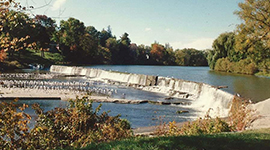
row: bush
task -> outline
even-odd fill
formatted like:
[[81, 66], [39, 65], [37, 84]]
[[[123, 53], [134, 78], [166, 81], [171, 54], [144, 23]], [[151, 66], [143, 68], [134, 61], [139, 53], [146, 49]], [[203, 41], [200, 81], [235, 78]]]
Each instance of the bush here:
[[228, 58], [221, 58], [219, 59], [218, 59], [215, 65], [215, 69], [213, 70], [225, 72], [230, 72], [231, 64], [231, 63]]
[[1, 110], [0, 117], [0, 143], [1, 149], [27, 149], [28, 145], [27, 141], [29, 138], [29, 128], [27, 124], [30, 122], [31, 117], [27, 114], [23, 112], [26, 107], [29, 107], [26, 105], [24, 105], [20, 107], [14, 103], [10, 103], [2, 102], [0, 105], [0, 112]]
[[243, 74], [253, 75], [254, 74], [258, 71], [258, 69], [255, 63], [250, 60], [252, 59], [245, 59], [241, 60], [238, 62], [230, 62], [228, 58], [221, 58], [217, 60], [214, 70], [218, 71], [227, 72]]
[[229, 112], [229, 123], [233, 130], [236, 131], [242, 131], [249, 127], [253, 121], [257, 119], [259, 117], [256, 113], [256, 110], [253, 110], [247, 106], [250, 104], [247, 100], [246, 100], [242, 98], [235, 96], [234, 95], [234, 99], [233, 97], [231, 108]]
[[231, 130], [231, 128], [228, 123], [221, 119], [217, 117], [214, 119], [209, 116], [210, 108], [209, 110], [205, 116], [204, 118], [200, 118], [192, 122], [190, 122], [184, 123], [182, 127], [180, 128], [177, 127], [175, 121], [169, 123], [168, 128], [167, 135], [192, 135], [209, 134], [225, 132], [230, 132]]
[[[17, 105], [10, 103], [3, 103], [0, 105], [1, 111], [1, 137], [0, 144], [4, 146], [7, 149], [51, 149], [73, 147], [83, 147], [94, 142], [101, 142], [114, 140], [129, 137], [132, 135], [130, 124], [127, 120], [123, 120], [119, 118], [119, 115], [114, 117], [109, 116], [107, 112], [104, 112], [99, 115], [100, 105], [93, 111], [92, 102], [86, 97], [80, 98], [76, 98], [76, 100], [71, 100], [68, 108], [56, 108], [50, 111], [45, 112], [40, 108], [38, 104], [34, 104], [33, 108], [38, 116], [36, 125], [30, 132], [27, 124], [30, 118], [29, 115], [22, 112], [17, 112]], [[23, 111], [26, 106], [25, 104], [20, 110]]]

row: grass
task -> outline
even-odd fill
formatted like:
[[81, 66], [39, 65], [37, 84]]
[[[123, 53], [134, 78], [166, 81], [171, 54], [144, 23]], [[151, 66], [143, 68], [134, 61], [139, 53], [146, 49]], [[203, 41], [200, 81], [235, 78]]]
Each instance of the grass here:
[[47, 67], [53, 64], [60, 64], [64, 62], [64, 60], [63, 55], [62, 57], [60, 53], [58, 53], [44, 52], [45, 56], [46, 57], [41, 57], [41, 52], [39, 51], [36, 52], [35, 50], [27, 49], [19, 55], [18, 53], [14, 53], [14, 56], [12, 57], [8, 57], [7, 61], [6, 59], [4, 65], [7, 67], [4, 67], [8, 69], [21, 68], [27, 68], [29, 64], [41, 64], [46, 66], [44, 67]]
[[156, 137], [152, 138], [148, 137], [138, 137], [105, 143], [87, 145], [89, 146], [86, 147], [80, 150], [103, 149], [105, 150], [110, 149], [118, 150], [123, 149], [144, 149], [148, 150], [171, 149], [197, 150], [204, 150], [202, 149], [211, 150], [252, 150], [256, 149], [265, 150], [270, 150], [270, 128], [268, 129], [263, 129], [250, 131], [246, 131], [239, 133], [226, 133], [206, 135], [190, 136], [180, 136], [160, 137]]

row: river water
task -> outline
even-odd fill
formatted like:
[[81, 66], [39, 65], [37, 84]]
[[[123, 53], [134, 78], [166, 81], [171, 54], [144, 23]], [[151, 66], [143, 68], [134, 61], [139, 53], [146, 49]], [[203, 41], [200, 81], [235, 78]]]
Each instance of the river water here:
[[[226, 73], [221, 73], [210, 71], [208, 67], [190, 67], [168, 66], [142, 66], [120, 65], [97, 65], [93, 66], [84, 66], [86, 67], [97, 68], [116, 71], [150, 75], [154, 75], [177, 78], [187, 80], [206, 83], [212, 85], [218, 86], [225, 85], [229, 87], [224, 90], [233, 94], [238, 93], [242, 96], [251, 99], [256, 102], [266, 99], [270, 97], [270, 79], [260, 77], [244, 75], [238, 75]], [[178, 106], [172, 105], [167, 106], [163, 105], [143, 104], [124, 104], [104, 103], [101, 108], [101, 112], [106, 111], [112, 111], [108, 114], [115, 116], [121, 113], [122, 117], [130, 121], [133, 128], [147, 126], [159, 125], [162, 120], [163, 122], [174, 121], [181, 122], [196, 118], [197, 112], [191, 108], [185, 106], [179, 105]], [[118, 89], [118, 95], [112, 95], [116, 98], [120, 98], [121, 93], [126, 93], [125, 97], [126, 99], [159, 100], [164, 100], [165, 96], [161, 94], [148, 92], [126, 87], [113, 85], [99, 84], [98, 86], [103, 86], [114, 89]], [[56, 100], [20, 100], [19, 104], [26, 103], [30, 105], [34, 103], [39, 103], [44, 110], [47, 111], [57, 107], [66, 107], [69, 102]], [[63, 81], [67, 80], [72, 81], [83, 81], [88, 80], [85, 78], [78, 77], [76, 78], [63, 78], [55, 79], [53, 80]], [[182, 110], [190, 111], [184, 115], [175, 113]], [[28, 107], [27, 112], [34, 116], [34, 111], [29, 108]], [[100, 103], [94, 103], [93, 107], [97, 107]], [[29, 73], [30, 70], [23, 70]]]
[[218, 72], [212, 71], [207, 67], [193, 67], [171, 66], [156, 66], [122, 65], [97, 65], [95, 66], [89, 66], [87, 67], [98, 68], [108, 70], [112, 70], [116, 71], [133, 73], [151, 75], [155, 75], [167, 77], [171, 77], [181, 79], [198, 82], [201, 82], [216, 86], [228, 86], [228, 88], [222, 89], [228, 92], [234, 94], [238, 93], [243, 97], [250, 99], [255, 102], [261, 101], [270, 98], [270, 78], [260, 77], [248, 75], [241, 75], [229, 73]]

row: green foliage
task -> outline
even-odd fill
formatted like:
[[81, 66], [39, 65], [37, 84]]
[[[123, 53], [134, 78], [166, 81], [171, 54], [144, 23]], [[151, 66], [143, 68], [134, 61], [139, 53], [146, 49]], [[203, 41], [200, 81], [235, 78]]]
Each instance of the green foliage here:
[[235, 51], [235, 33], [231, 32], [227, 33], [228, 32], [221, 34], [218, 38], [214, 40], [213, 45], [212, 44], [213, 50], [211, 51], [209, 51], [208, 58], [207, 56], [209, 67], [210, 65], [210, 69], [214, 69], [216, 64], [217, 60], [221, 58], [226, 58], [227, 56], [229, 60], [232, 61], [238, 61], [246, 56], [241, 55]]
[[93, 110], [92, 103], [86, 96], [75, 100], [71, 100], [68, 108], [56, 108], [53, 110], [45, 112], [40, 108], [38, 104], [32, 105], [37, 115], [37, 122], [34, 128], [30, 130], [27, 125], [31, 117], [22, 111], [28, 106], [24, 105], [19, 108], [20, 112], [18, 112], [17, 105], [10, 103], [1, 103], [0, 108], [1, 112], [0, 117], [0, 145], [5, 149], [51, 149], [73, 147], [83, 147], [94, 142], [102, 142], [115, 140], [129, 137], [133, 134], [130, 129], [130, 123], [126, 120], [122, 120], [117, 116], [113, 117], [109, 116], [107, 112], [99, 113], [101, 106], [100, 104], [95, 110]]
[[205, 53], [202, 51], [194, 49], [185, 49], [181, 50], [176, 50], [175, 55], [176, 59], [175, 61], [177, 65], [184, 66], [207, 66], [207, 62]]
[[217, 60], [214, 70], [218, 71], [227, 72], [236, 73], [252, 75], [256, 73], [258, 70], [258, 69], [255, 63], [253, 63], [251, 59], [247, 58], [248, 59], [243, 59], [238, 62], [230, 62], [228, 58], [222, 58]]
[[[244, 22], [238, 26], [238, 30], [237, 31], [240, 38], [238, 38], [238, 43], [239, 49], [246, 51], [249, 51], [262, 54], [260, 58], [264, 59], [266, 55], [270, 54], [269, 53], [270, 43], [270, 21], [269, 17], [270, 13], [269, 10], [270, 6], [270, 2], [266, 0], [246, 0], [245, 2], [239, 3], [239, 6], [240, 10], [235, 12], [242, 20]], [[260, 48], [256, 47], [261, 44]], [[266, 53], [268, 50], [268, 54]]]

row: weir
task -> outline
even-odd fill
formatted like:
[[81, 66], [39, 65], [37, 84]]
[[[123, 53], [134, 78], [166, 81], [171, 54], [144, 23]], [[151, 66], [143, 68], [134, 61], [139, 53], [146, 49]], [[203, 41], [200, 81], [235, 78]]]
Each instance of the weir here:
[[107, 81], [110, 83], [118, 82], [136, 88], [152, 92], [156, 92], [165, 94], [170, 97], [175, 97], [189, 100], [193, 101], [189, 107], [195, 108], [201, 111], [203, 116], [211, 108], [210, 115], [213, 116], [217, 116], [224, 117], [228, 116], [228, 112], [234, 95], [207, 84], [183, 80], [174, 78], [170, 78], [159, 76], [154, 76], [148, 75], [127, 73], [97, 69], [73, 66], [68, 66], [52, 65], [49, 72], [67, 75], [82, 76], [98, 80], [102, 80]]

